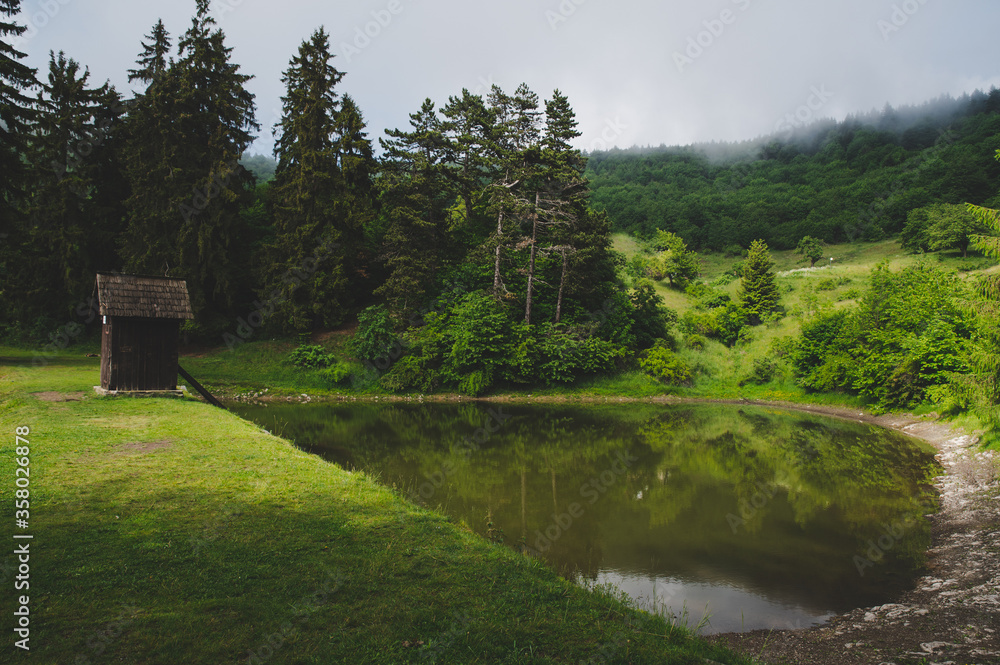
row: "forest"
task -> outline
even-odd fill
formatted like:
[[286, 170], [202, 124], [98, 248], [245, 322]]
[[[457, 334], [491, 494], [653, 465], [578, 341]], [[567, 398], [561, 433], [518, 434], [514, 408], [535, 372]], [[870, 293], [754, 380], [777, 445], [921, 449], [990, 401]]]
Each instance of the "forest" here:
[[735, 245], [746, 249], [753, 240], [762, 239], [775, 248], [792, 249], [805, 234], [833, 243], [890, 238], [904, 229], [909, 211], [934, 204], [975, 204], [996, 207], [1000, 166], [991, 156], [1000, 146], [1000, 89], [958, 97], [943, 97], [922, 105], [853, 115], [840, 122], [827, 120], [744, 143], [614, 150], [589, 155], [587, 175], [591, 182], [593, 207], [608, 212], [616, 230], [649, 237], [659, 228], [676, 233], [694, 249], [723, 251]]
[[[770, 251], [797, 248], [813, 266], [827, 244], [898, 237], [909, 252], [955, 251], [996, 257], [1000, 135], [1000, 90], [823, 122], [745, 143], [584, 153], [572, 145], [580, 135], [571, 101], [557, 89], [545, 100], [527, 86], [425, 101], [405, 126], [370, 138], [360, 106], [343, 88], [326, 31], [320, 27], [289, 55], [273, 159], [246, 154], [261, 128], [247, 80], [204, 0], [197, 0], [189, 28], [175, 37], [160, 20], [140, 38], [129, 79], [141, 92], [127, 97], [63, 53], [51, 53], [47, 72], [34, 72], [10, 43], [24, 28], [12, 22], [20, 2], [0, 3], [1, 160], [0, 331], [6, 343], [60, 349], [95, 335], [97, 318], [92, 292], [97, 271], [185, 278], [197, 318], [181, 327], [185, 342], [230, 349], [272, 336], [304, 342], [317, 331], [352, 330], [346, 356], [303, 342], [288, 360], [321, 373], [331, 387], [394, 392], [456, 391], [470, 395], [537, 386], [571, 385], [583, 378], [639, 371], [669, 387], [689, 386], [714, 371], [696, 355], [709, 343], [736, 350], [793, 315], [796, 323], [744, 381], [763, 385], [776, 379], [775, 359], [787, 366], [797, 387], [808, 392], [846, 393], [884, 410], [933, 403], [948, 411], [980, 409], [992, 419], [999, 403], [995, 276], [974, 283], [931, 265], [895, 273], [881, 265], [845, 304], [792, 312], [784, 303]], [[698, 277], [710, 251], [734, 260], [727, 279], [708, 283]], [[613, 232], [638, 237], [642, 251], [629, 257], [613, 248]], [[685, 312], [666, 307], [663, 294], [681, 297]]]

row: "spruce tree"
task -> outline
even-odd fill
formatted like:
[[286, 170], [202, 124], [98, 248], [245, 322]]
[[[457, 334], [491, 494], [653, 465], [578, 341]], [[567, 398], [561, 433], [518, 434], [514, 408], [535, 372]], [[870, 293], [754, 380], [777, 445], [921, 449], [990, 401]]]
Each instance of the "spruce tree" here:
[[766, 316], [774, 312], [778, 308], [779, 296], [774, 269], [774, 265], [765, 242], [757, 239], [750, 246], [748, 255], [743, 264], [739, 294], [742, 306], [752, 325], [759, 325]]
[[259, 128], [254, 119], [254, 97], [244, 87], [252, 77], [240, 73], [239, 66], [230, 61], [231, 51], [209, 12], [209, 0], [196, 0], [196, 13], [189, 28], [178, 42], [177, 61], [166, 62], [167, 35], [158, 22], [132, 74], [136, 80], [150, 81], [145, 93], [136, 99], [130, 110], [127, 169], [133, 194], [128, 203], [129, 230], [122, 242], [128, 270], [186, 278], [197, 320], [202, 324], [223, 323], [246, 288], [235, 280], [240, 271], [234, 261], [242, 257], [232, 249], [243, 230], [240, 207], [251, 198], [252, 177], [238, 162], [254, 138], [251, 132]]
[[[351, 98], [340, 98], [335, 89], [344, 75], [333, 66], [328, 34], [321, 28], [303, 42], [282, 79], [286, 86], [282, 117], [276, 128], [277, 139], [275, 152], [278, 162], [272, 192], [276, 236], [268, 249], [269, 265], [265, 281], [268, 292], [280, 291], [284, 297], [278, 311], [282, 326], [287, 330], [308, 330], [316, 326], [329, 327], [342, 323], [353, 300], [353, 288], [364, 229], [371, 219], [374, 160], [360, 111]], [[302, 273], [294, 280], [287, 279], [289, 271]]]
[[14, 323], [22, 318], [21, 308], [25, 303], [23, 288], [30, 283], [33, 272], [28, 262], [18, 260], [20, 250], [18, 238], [23, 238], [21, 208], [28, 178], [24, 159], [27, 137], [34, 118], [34, 101], [30, 93], [37, 86], [36, 71], [21, 62], [27, 56], [13, 45], [17, 38], [26, 31], [26, 27], [13, 22], [12, 18], [20, 12], [20, 0], [0, 0], [0, 276], [0, 315], [5, 321]]
[[117, 161], [113, 156], [112, 133], [117, 116], [121, 111], [119, 94], [107, 83], [97, 88], [88, 87], [89, 71], [81, 71], [78, 63], [61, 52], [57, 55], [50, 53], [49, 73], [38, 101], [38, 115], [28, 153], [34, 185], [26, 209], [38, 277], [27, 294], [33, 303], [51, 303], [54, 312], [59, 303], [68, 308], [90, 293], [95, 272], [120, 268], [119, 261], [113, 249], [115, 236], [121, 231], [122, 212], [116, 201], [122, 197]]
[[434, 103], [427, 98], [418, 112], [410, 115], [411, 131], [387, 130], [388, 139], [380, 139], [384, 154], [380, 178], [380, 199], [386, 226], [382, 256], [389, 273], [385, 282], [375, 292], [386, 300], [393, 315], [398, 320], [415, 320], [420, 308], [428, 298], [437, 273], [448, 254], [447, 218], [446, 211], [450, 203], [441, 158], [445, 140]]
[[145, 274], [164, 274], [178, 265], [176, 245], [179, 227], [183, 220], [176, 209], [176, 200], [190, 193], [182, 186], [172, 184], [179, 174], [176, 170], [182, 146], [174, 125], [179, 109], [180, 88], [176, 70], [167, 56], [172, 47], [169, 36], [160, 19], [154, 26], [137, 61], [137, 68], [129, 71], [129, 82], [146, 83], [146, 89], [129, 102], [123, 156], [125, 173], [131, 188], [130, 196], [126, 202], [127, 230], [119, 242], [126, 269]]
[[[21, 195], [26, 176], [23, 157], [29, 129], [35, 117], [34, 100], [29, 94], [37, 86], [36, 71], [21, 62], [27, 56], [12, 45], [15, 39], [25, 31], [27, 27], [14, 23], [11, 19], [20, 12], [20, 0], [0, 0], [0, 171], [3, 175], [0, 186], [0, 218], [6, 227], [12, 220], [11, 216], [16, 208]], [[9, 229], [0, 228], [4, 233]]]

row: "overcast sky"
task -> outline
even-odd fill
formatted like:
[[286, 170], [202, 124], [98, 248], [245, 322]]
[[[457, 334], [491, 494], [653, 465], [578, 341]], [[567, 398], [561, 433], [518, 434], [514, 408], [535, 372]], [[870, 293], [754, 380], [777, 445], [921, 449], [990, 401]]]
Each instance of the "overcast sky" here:
[[[346, 73], [339, 90], [352, 96], [363, 111], [373, 140], [387, 128], [408, 127], [408, 117], [428, 97], [441, 105], [464, 88], [485, 93], [494, 82], [508, 92], [524, 81], [545, 100], [556, 87], [569, 97], [584, 133], [577, 146], [586, 149], [749, 139], [787, 127], [790, 119], [836, 118], [885, 106], [919, 103], [946, 93], [954, 95], [1000, 85], [1000, 66], [994, 48], [1000, 21], [1000, 3], [993, 0], [503, 0], [358, 0], [351, 2], [304, 0], [212, 0], [213, 11], [243, 72], [255, 76], [248, 86], [256, 96], [261, 135], [252, 150], [269, 154], [283, 87], [279, 80], [300, 43], [322, 24], [331, 35], [335, 66]], [[30, 27], [21, 46], [43, 79], [50, 50], [62, 51], [90, 69], [95, 85], [109, 79], [121, 92], [131, 91], [124, 71], [133, 66], [144, 37], [159, 17], [163, 19], [174, 41], [189, 27], [195, 1], [113, 0], [22, 0], [22, 23]]]

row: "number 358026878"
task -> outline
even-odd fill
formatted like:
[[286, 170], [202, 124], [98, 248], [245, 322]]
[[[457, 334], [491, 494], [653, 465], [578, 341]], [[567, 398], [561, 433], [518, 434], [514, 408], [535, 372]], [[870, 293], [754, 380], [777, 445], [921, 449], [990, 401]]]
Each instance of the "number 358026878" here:
[[15, 506], [16, 510], [15, 519], [20, 520], [27, 520], [29, 516], [30, 452], [28, 436], [30, 432], [29, 427], [18, 427], [15, 432], [16, 436], [15, 460], [17, 465], [15, 469]]

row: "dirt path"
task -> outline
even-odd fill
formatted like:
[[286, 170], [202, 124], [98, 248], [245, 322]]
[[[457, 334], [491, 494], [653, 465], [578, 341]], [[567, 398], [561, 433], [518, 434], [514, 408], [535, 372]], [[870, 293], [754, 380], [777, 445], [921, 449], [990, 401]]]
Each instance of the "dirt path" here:
[[1000, 455], [992, 451], [979, 451], [976, 437], [953, 431], [948, 425], [900, 415], [875, 416], [847, 409], [788, 404], [783, 406], [876, 424], [923, 439], [936, 447], [945, 474], [934, 481], [941, 497], [941, 510], [932, 517], [932, 547], [928, 552], [928, 575], [919, 580], [916, 587], [891, 604], [854, 610], [837, 616], [824, 626], [801, 630], [781, 630], [723, 634], [710, 637], [769, 663], [860, 665], [1000, 664]]

